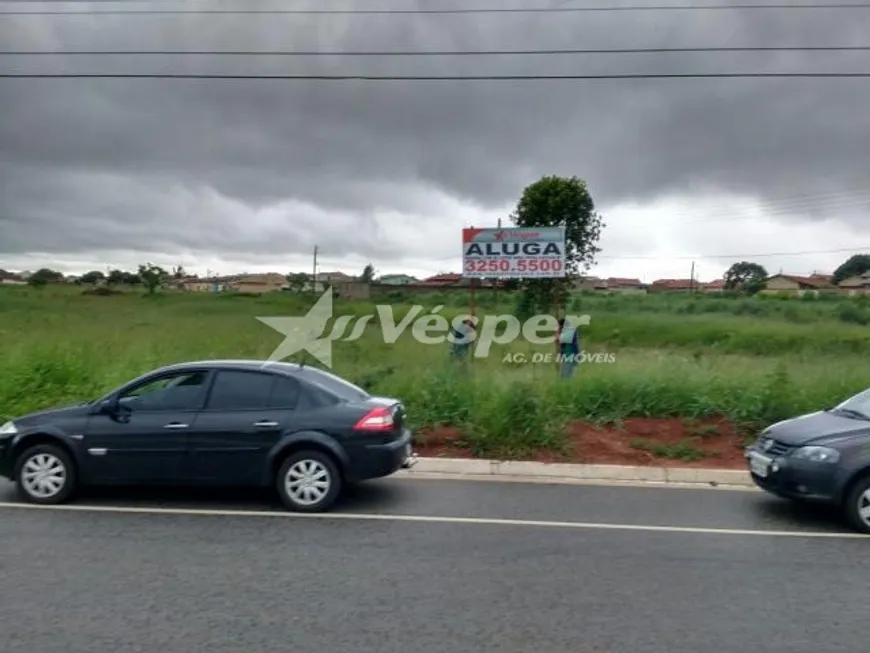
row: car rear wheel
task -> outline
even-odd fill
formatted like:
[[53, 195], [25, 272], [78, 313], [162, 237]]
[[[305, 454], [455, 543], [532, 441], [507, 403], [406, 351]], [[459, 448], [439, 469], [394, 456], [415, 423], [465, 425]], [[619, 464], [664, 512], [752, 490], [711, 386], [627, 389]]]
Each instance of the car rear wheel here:
[[870, 476], [865, 476], [854, 485], [846, 500], [845, 507], [846, 516], [852, 527], [861, 532], [870, 534]]
[[325, 512], [335, 503], [342, 489], [342, 480], [338, 468], [330, 456], [318, 451], [302, 451], [289, 456], [281, 465], [277, 478], [277, 488], [282, 501], [287, 509], [297, 512]]
[[25, 451], [18, 459], [16, 463], [15, 476], [18, 494], [21, 499], [33, 503], [47, 505], [64, 503], [70, 498], [76, 487], [76, 471], [70, 456], [60, 447], [45, 444], [35, 446]]

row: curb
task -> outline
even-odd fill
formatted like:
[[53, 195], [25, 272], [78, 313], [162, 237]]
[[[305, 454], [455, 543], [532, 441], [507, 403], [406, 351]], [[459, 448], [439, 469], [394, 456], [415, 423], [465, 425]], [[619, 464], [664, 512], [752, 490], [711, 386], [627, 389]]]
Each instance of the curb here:
[[524, 461], [504, 461], [479, 459], [433, 458], [419, 457], [415, 466], [401, 473], [413, 477], [422, 477], [434, 475], [489, 477], [516, 480], [527, 479], [531, 480], [574, 481], [597, 481], [687, 484], [714, 486], [721, 485], [743, 487], [755, 487], [747, 471], [737, 470], [608, 465], [569, 464], [563, 463], [543, 463]]

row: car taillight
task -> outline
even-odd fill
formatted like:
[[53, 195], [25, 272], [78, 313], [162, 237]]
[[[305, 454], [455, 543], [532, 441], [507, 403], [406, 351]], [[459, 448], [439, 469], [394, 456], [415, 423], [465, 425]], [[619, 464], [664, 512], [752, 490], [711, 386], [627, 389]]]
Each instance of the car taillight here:
[[393, 412], [391, 408], [379, 407], [369, 412], [355, 424], [354, 430], [371, 431], [392, 431], [394, 427], [394, 423]]

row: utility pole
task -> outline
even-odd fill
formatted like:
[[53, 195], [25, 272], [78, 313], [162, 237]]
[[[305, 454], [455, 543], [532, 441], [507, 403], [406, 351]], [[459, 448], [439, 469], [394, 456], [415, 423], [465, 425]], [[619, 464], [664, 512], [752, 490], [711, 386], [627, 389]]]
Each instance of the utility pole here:
[[318, 246], [315, 244], [313, 252], [313, 264], [312, 287], [312, 291], [315, 295], [317, 292], [317, 288], [316, 284], [317, 280], [317, 266]]
[[695, 290], [695, 276], [694, 278], [695, 270], [695, 265], [694, 260], [691, 265], [690, 280], [690, 292], [694, 292]]
[[[498, 297], [499, 279], [494, 277], [491, 281], [493, 293], [493, 300], [497, 303]], [[502, 220], [500, 217], [497, 221], [497, 225], [498, 229], [502, 229]]]

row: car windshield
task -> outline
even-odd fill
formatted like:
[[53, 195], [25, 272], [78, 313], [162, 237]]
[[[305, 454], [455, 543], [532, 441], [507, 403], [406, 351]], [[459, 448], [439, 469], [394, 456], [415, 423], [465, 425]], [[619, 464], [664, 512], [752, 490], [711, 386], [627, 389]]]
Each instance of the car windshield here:
[[351, 401], [368, 398], [370, 395], [366, 391], [352, 383], [332, 374], [320, 369], [312, 368], [305, 368], [305, 372], [311, 382], [346, 400]]
[[870, 389], [868, 389], [850, 398], [836, 406], [833, 410], [839, 412], [851, 413], [855, 415], [870, 419]]

